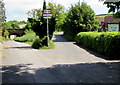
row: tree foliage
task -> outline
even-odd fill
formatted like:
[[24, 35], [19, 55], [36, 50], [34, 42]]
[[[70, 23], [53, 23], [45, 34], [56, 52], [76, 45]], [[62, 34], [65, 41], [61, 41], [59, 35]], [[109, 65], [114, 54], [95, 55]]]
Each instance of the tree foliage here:
[[73, 6], [72, 4], [71, 8], [70, 8], [66, 18], [64, 22], [63, 27], [64, 35], [69, 38], [72, 39], [74, 39], [77, 34], [78, 33], [84, 31], [96, 30], [96, 29], [98, 25], [98, 21], [97, 23], [96, 17], [94, 11], [90, 8], [91, 7], [86, 4], [87, 3], [82, 3], [82, 5], [79, 4], [81, 3], [78, 3]]
[[4, 5], [5, 5], [3, 1], [4, 0], [0, 0], [0, 29], [3, 28], [3, 24], [4, 24], [6, 20], [5, 13], [5, 9]]
[[48, 4], [48, 8], [52, 9], [52, 15], [54, 18], [58, 18], [60, 14], [61, 13], [59, 12], [64, 13], [64, 8], [65, 10], [64, 6], [63, 6], [60, 4], [53, 3], [49, 2]]
[[21, 28], [19, 26], [19, 22], [15, 20], [7, 22], [4, 24], [4, 26], [6, 29], [9, 28]]
[[56, 32], [57, 31], [61, 31], [62, 29], [62, 27], [61, 27], [66, 16], [65, 15], [64, 10], [65, 12], [65, 7], [60, 4], [53, 3], [49, 2], [48, 4], [48, 8], [52, 9], [52, 16], [55, 20], [55, 24], [56, 22], [55, 27]]
[[[34, 17], [30, 18], [28, 18], [28, 20], [26, 28], [29, 29], [29, 28], [33, 30], [36, 34], [38, 37], [39, 35], [39, 38], [41, 42], [40, 41], [39, 46], [45, 46], [43, 45], [47, 46], [48, 45], [47, 42], [48, 42], [47, 39], [47, 20], [43, 18], [43, 15], [41, 10], [41, 15], [37, 15], [40, 17], [38, 18]], [[55, 17], [52, 16], [50, 20], [49, 18], [49, 39], [51, 39], [53, 35], [53, 33], [55, 29], [55, 23], [56, 25]], [[44, 1], [43, 5], [44, 3], [43, 8], [44, 9], [48, 8], [46, 7], [46, 3], [45, 0]]]
[[[120, 1], [118, 0], [114, 1], [110, 0], [107, 0], [103, 3], [106, 4], [108, 8], [109, 8], [108, 13], [113, 12], [114, 13], [114, 17], [119, 18], [120, 18]], [[100, 0], [98, 1], [102, 1], [104, 0]]]
[[31, 18], [33, 17], [37, 19], [41, 18], [42, 14], [42, 10], [40, 9], [33, 9], [31, 10], [30, 10], [26, 13], [30, 19]]
[[[35, 32], [38, 37], [39, 35], [39, 38], [41, 42], [40, 44], [43, 46], [48, 44], [46, 43], [48, 42], [47, 39], [47, 20], [43, 18], [42, 10], [40, 8], [39, 14], [41, 15], [37, 15], [37, 11], [38, 13], [37, 8], [35, 11], [34, 9], [29, 11], [28, 11], [27, 15], [28, 14], [30, 18], [28, 18], [28, 21], [26, 26], [25, 29], [31, 29]], [[44, 0], [43, 7], [43, 9], [52, 9], [52, 16], [50, 20], [49, 18], [49, 38], [51, 39], [53, 35], [53, 31], [54, 33], [56, 27], [56, 30], [58, 26], [60, 29], [61, 24], [63, 24], [64, 16], [63, 12], [64, 14], [64, 6], [60, 5], [61, 4], [56, 5], [55, 3], [48, 3], [48, 7], [46, 7], [46, 3], [45, 0]], [[58, 24], [60, 25], [56, 25], [56, 23]], [[59, 13], [60, 12], [62, 13]]]
[[[43, 9], [49, 8], [47, 9], [52, 9], [52, 18], [56, 19], [54, 20], [55, 22], [53, 23], [57, 23], [55, 25], [55, 30], [57, 31], [61, 31], [62, 29], [62, 27], [61, 27], [66, 16], [65, 12], [64, 14], [65, 9], [64, 6], [63, 6], [60, 4], [53, 3], [49, 2], [48, 5], [48, 7], [44, 6], [46, 5], [46, 2], [42, 3], [44, 4]], [[31, 18], [39, 19], [41, 22], [47, 22], [45, 21], [47, 20], [43, 19], [42, 10], [40, 9], [31, 9], [33, 10], [29, 10], [27, 13], [28, 17]], [[54, 28], [54, 25], [53, 26]]]
[[64, 23], [64, 21], [66, 17], [67, 13], [63, 13], [59, 14], [59, 17], [57, 18], [56, 19], [55, 31], [63, 31], [62, 27]]
[[108, 13], [109, 11], [109, 13], [112, 12], [114, 13], [114, 17], [119, 18], [120, 18], [120, 1], [118, 2], [105, 2], [103, 3], [108, 5], [107, 6], [109, 9]]

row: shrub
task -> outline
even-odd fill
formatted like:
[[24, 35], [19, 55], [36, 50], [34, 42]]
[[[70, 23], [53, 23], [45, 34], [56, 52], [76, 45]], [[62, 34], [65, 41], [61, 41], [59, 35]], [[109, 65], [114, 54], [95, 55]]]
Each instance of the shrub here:
[[15, 41], [24, 42], [33, 42], [36, 38], [37, 37], [39, 36], [35, 36], [37, 35], [33, 32], [31, 31], [27, 33], [21, 37], [17, 37], [14, 39]]
[[39, 38], [35, 39], [32, 45], [33, 48], [38, 49], [39, 49], [40, 46], [41, 48], [41, 42]]
[[103, 54], [111, 58], [117, 58], [115, 59], [120, 58], [120, 32], [82, 32], [78, 34], [76, 38], [76, 42], [79, 44], [91, 49], [98, 52], [98, 53]]
[[44, 45], [43, 44], [45, 40], [46, 38], [47, 40], [46, 36], [43, 38], [38, 38], [40, 37], [36, 35], [36, 33], [29, 29], [30, 30], [25, 30], [25, 35], [24, 35], [21, 37], [17, 37], [14, 39], [15, 41], [24, 42], [29, 44], [32, 45], [33, 48], [38, 49], [49, 49], [54, 48], [54, 42], [53, 44], [52, 40], [50, 40], [50, 44], [49, 47], [48, 47]]
[[[32, 45], [33, 48], [38, 49], [53, 49], [54, 48], [54, 44], [52, 40], [49, 41], [49, 46], [45, 46], [44, 44], [44, 47], [42, 43], [44, 43], [42, 41], [44, 40], [40, 39], [39, 38], [39, 37], [35, 39]], [[47, 37], [43, 38], [43, 39], [47, 39], [45, 38]]]
[[43, 42], [42, 43], [43, 39], [47, 39], [45, 38], [39, 39], [39, 37], [37, 38], [33, 41], [32, 47], [36, 49], [38, 49], [44, 45], [42, 44]]

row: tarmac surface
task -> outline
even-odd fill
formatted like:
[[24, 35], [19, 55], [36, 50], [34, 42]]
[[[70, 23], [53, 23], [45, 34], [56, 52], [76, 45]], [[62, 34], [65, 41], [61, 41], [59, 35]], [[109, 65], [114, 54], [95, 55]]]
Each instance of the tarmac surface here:
[[53, 39], [53, 40], [55, 43], [55, 48], [53, 49], [43, 50], [39, 50], [31, 48], [31, 46], [27, 44], [14, 41], [8, 41], [4, 42], [4, 50], [2, 58], [2, 72], [1, 70], [2, 76], [2, 82], [5, 83], [120, 83], [120, 60], [107, 60], [105, 56], [100, 55], [94, 52], [84, 48], [76, 45], [75, 42], [68, 41], [67, 39], [62, 36], [62, 33], [55, 33]]

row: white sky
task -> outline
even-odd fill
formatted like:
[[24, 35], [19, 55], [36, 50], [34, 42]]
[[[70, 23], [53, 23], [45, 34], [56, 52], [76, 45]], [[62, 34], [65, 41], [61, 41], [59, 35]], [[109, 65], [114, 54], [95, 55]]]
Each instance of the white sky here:
[[[26, 14], [28, 10], [40, 8], [42, 8], [43, 4], [43, 0], [4, 0], [5, 4], [6, 12], [7, 21], [12, 20], [19, 20], [17, 21], [27, 20], [27, 14]], [[99, 0], [84, 0], [88, 5], [90, 5], [93, 10], [94, 10], [96, 14], [107, 14], [108, 12], [108, 8], [107, 8], [105, 4], [104, 6], [102, 2], [99, 2]], [[70, 5], [78, 2], [79, 0], [51, 0], [46, 0], [46, 2], [54, 2], [58, 4], [59, 3], [63, 5], [63, 7], [64, 5], [66, 9], [70, 7]], [[82, 2], [83, 0], [80, 0], [80, 1]]]

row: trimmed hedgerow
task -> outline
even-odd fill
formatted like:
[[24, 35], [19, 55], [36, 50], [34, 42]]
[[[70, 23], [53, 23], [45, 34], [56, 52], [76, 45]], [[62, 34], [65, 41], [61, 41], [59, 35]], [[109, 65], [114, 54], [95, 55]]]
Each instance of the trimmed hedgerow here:
[[76, 38], [76, 42], [80, 45], [84, 45], [83, 46], [98, 52], [98, 53], [103, 54], [111, 58], [120, 59], [120, 32], [81, 32], [80, 34], [79, 32]]

